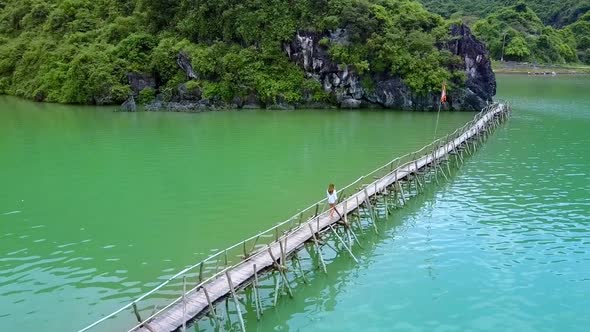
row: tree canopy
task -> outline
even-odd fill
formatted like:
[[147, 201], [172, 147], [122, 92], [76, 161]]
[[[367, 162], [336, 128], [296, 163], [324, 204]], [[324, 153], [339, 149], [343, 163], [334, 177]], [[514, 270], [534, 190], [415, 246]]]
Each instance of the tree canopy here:
[[530, 61], [542, 63], [589, 62], [590, 54], [587, 45], [588, 34], [587, 27], [587, 16], [590, 10], [590, 0], [458, 0], [454, 1], [442, 0], [420, 0], [428, 9], [443, 16], [461, 20], [472, 27], [477, 36], [485, 41], [494, 59], [501, 59], [504, 48], [504, 59], [519, 61]]
[[[448, 38], [448, 22], [437, 15], [430, 13], [414, 0], [246, 0], [242, 1], [224, 0], [0, 0], [0, 92], [49, 102], [109, 104], [122, 102], [131, 92], [126, 78], [129, 72], [150, 73], [156, 76], [163, 98], [171, 99], [178, 93], [178, 85], [188, 80], [176, 64], [176, 56], [180, 50], [189, 55], [198, 78], [188, 83], [191, 88], [200, 88], [206, 97], [227, 100], [256, 92], [264, 102], [271, 103], [278, 97], [291, 102], [300, 101], [304, 93], [311, 93], [317, 99], [327, 99], [318, 82], [306, 77], [302, 69], [290, 61], [283, 51], [282, 44], [293, 39], [299, 30], [323, 32], [342, 27], [350, 33], [350, 43], [328, 45], [332, 57], [337, 61], [351, 65], [360, 73], [389, 72], [400, 76], [419, 94], [439, 88], [440, 81], [462, 75], [451, 71], [444, 66], [456, 60], [449, 54], [439, 50], [436, 45]], [[154, 92], [144, 92], [142, 99], [149, 97]]]

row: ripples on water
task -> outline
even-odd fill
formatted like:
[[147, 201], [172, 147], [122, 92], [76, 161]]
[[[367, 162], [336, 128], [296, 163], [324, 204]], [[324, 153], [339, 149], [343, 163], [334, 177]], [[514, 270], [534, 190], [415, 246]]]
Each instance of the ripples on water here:
[[[198, 259], [269, 227], [322, 197], [328, 182], [347, 183], [393, 157], [412, 151], [431, 140], [420, 135], [421, 128], [434, 128], [436, 118], [424, 113], [307, 111], [289, 112], [214, 112], [198, 114], [159, 113], [114, 113], [110, 111], [32, 103], [0, 96], [0, 183], [5, 190], [0, 191], [0, 330], [33, 330], [42, 327], [43, 332], [74, 331], [127, 303]], [[450, 132], [467, 121], [469, 114], [450, 113], [440, 115], [439, 133]], [[98, 330], [115, 331], [134, 322], [132, 313], [125, 312], [120, 320]], [[179, 294], [180, 286], [176, 283], [157, 294], [159, 305]], [[396, 146], [383, 149], [381, 142], [397, 141]], [[355, 158], [347, 158], [348, 151], [355, 151]]]
[[590, 99], [579, 91], [575, 98], [565, 101], [550, 94], [544, 98], [516, 86], [510, 99], [515, 102], [515, 111], [508, 124], [496, 132], [490, 139], [457, 173], [450, 183], [418, 198], [403, 210], [397, 211], [386, 234], [372, 239], [373, 243], [357, 253], [363, 262], [357, 267], [344, 255], [329, 267], [336, 275], [327, 278], [330, 282], [305, 287], [277, 313], [264, 317], [260, 330], [369, 331], [399, 330], [408, 331], [587, 331], [590, 321], [590, 151], [585, 147], [590, 141]]
[[[346, 255], [339, 255], [329, 267], [330, 274], [296, 289], [295, 299], [284, 301], [276, 311], [268, 310], [260, 323], [253, 323], [251, 307], [248, 319], [249, 327], [256, 330], [371, 331], [395, 330], [426, 331], [504, 330], [509, 331], [584, 331], [590, 324], [590, 254], [590, 212], [588, 167], [590, 160], [587, 148], [590, 113], [588, 99], [540, 100], [537, 94], [515, 90], [515, 96], [505, 96], [516, 102], [515, 113], [505, 128], [500, 129], [448, 184], [422, 196], [394, 215], [380, 237], [367, 236], [365, 249], [356, 253], [363, 263], [355, 266]], [[145, 232], [144, 237], [173, 245], [161, 255], [132, 239], [133, 233], [116, 226], [122, 212], [135, 205], [93, 207], [112, 213], [115, 222], [103, 224], [95, 220], [79, 222], [85, 226], [63, 229], [56, 219], [52, 225], [41, 222], [43, 215], [32, 215], [28, 201], [2, 206], [0, 213], [0, 307], [7, 308], [7, 313], [0, 313], [0, 332], [6, 322], [13, 328], [26, 317], [35, 317], [46, 332], [74, 330], [158, 283], [152, 275], [162, 280], [176, 271], [186, 262], [191, 262], [219, 243], [195, 249], [194, 238], [173, 242], [178, 236], [167, 234], [164, 227]], [[179, 206], [171, 205], [166, 215], [188, 208], [191, 191], [181, 191], [188, 197]], [[371, 154], [390, 147], [371, 144]], [[56, 216], [72, 217], [65, 211], [50, 211]], [[28, 319], [27, 330], [40, 324]], [[337, 151], [327, 159], [333, 159], [345, 152]], [[156, 162], [160, 155], [146, 153]], [[181, 159], [187, 150], [172, 155]], [[4, 231], [3, 223], [10, 223], [9, 231]], [[151, 169], [155, 177], [163, 170]], [[181, 259], [171, 253], [186, 253]], [[276, 214], [283, 217], [286, 213], [279, 209]], [[1, 246], [6, 242], [11, 243], [10, 249]], [[226, 226], [217, 224], [217, 232]], [[184, 166], [171, 172], [182, 172]], [[129, 201], [139, 206], [142, 201]], [[358, 171], [349, 177], [356, 179]], [[296, 187], [302, 181], [292, 181]], [[44, 194], [52, 204], [50, 194]], [[287, 157], [285, 164], [294, 162]], [[344, 140], [347, 149], [352, 145]]]

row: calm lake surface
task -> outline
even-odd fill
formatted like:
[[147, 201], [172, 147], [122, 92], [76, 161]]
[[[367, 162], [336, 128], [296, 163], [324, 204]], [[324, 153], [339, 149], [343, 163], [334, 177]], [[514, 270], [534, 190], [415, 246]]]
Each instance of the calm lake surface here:
[[[36, 104], [0, 95], [0, 331], [74, 331], [120, 307], [174, 273], [205, 256], [279, 222], [321, 197], [329, 181], [342, 186], [397, 156], [417, 149], [432, 140], [436, 117], [433, 113], [308, 111], [280, 112], [257, 111], [190, 114], [164, 113], [113, 113], [109, 109]], [[392, 216], [379, 235], [363, 234], [364, 249], [355, 248], [360, 265], [343, 253], [330, 260], [328, 276], [317, 274], [309, 284], [295, 288], [295, 299], [282, 298], [277, 309], [267, 310], [259, 324], [250, 306], [246, 318], [247, 330], [338, 331], [353, 330], [461, 331], [465, 330], [584, 331], [590, 324], [590, 148], [590, 79], [586, 77], [545, 77], [499, 76], [499, 97], [510, 100], [514, 106], [513, 117], [446, 183], [425, 193]], [[439, 135], [449, 132], [471, 119], [473, 113], [440, 113]]]

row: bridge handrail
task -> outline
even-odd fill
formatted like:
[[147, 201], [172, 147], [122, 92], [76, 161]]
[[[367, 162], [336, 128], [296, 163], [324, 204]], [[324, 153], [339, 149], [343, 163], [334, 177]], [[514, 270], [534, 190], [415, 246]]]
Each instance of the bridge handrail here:
[[[225, 254], [230, 250], [235, 249], [250, 241], [257, 239], [264, 235], [275, 232], [283, 226], [303, 215], [304, 212], [310, 212], [315, 208], [318, 213], [313, 218], [326, 213], [325, 209], [327, 198], [323, 198], [302, 210], [298, 210], [296, 214], [266, 230], [260, 232], [246, 239], [213, 254], [195, 264], [185, 268], [167, 279], [149, 291], [124, 306], [78, 331], [83, 332], [87, 331], [109, 319], [132, 307], [164, 287], [174, 280], [203, 265], [216, 259]], [[500, 105], [508, 105], [504, 100], [498, 100], [485, 107], [468, 122], [450, 134], [436, 139], [415, 152], [408, 153], [392, 160], [361, 177], [339, 190], [342, 196], [349, 189], [363, 180], [368, 178], [390, 166], [390, 172], [401, 169], [408, 166], [414, 162], [415, 158], [412, 158], [401, 165], [402, 159], [412, 156], [420, 155], [422, 153], [427, 154], [441, 146], [441, 142], [446, 139], [459, 137], [463, 134], [483, 117], [487, 112]], [[219, 277], [228, 270], [241, 263], [241, 261], [234, 264], [230, 264], [221, 270], [215, 273], [211, 276], [201, 281], [194, 287], [187, 291], [186, 295], [197, 290], [205, 284], [214, 279]], [[140, 327], [173, 305], [182, 300], [183, 294], [181, 296], [139, 323], [129, 330], [130, 332]], [[281, 237], [274, 240], [271, 243], [281, 239], [288, 234], [299, 227], [296, 227], [284, 232]], [[260, 249], [252, 252], [250, 256], [255, 255]], [[318, 207], [324, 204], [320, 213]], [[392, 168], [396, 162], [398, 166]], [[373, 184], [376, 180], [371, 182], [367, 185]], [[312, 218], [304, 220], [307, 222]]]

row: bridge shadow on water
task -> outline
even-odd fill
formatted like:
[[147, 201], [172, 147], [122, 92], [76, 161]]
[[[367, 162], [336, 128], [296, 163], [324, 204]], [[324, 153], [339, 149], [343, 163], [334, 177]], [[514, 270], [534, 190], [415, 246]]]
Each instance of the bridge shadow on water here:
[[[410, 180], [402, 183], [406, 196], [405, 205], [401, 196], [390, 192], [372, 201], [377, 221], [373, 224], [371, 210], [364, 204], [360, 211], [352, 211], [348, 216], [352, 231], [358, 238], [358, 242], [340, 226], [336, 232], [325, 231], [321, 237], [322, 244], [320, 251], [326, 265], [327, 273], [323, 272], [320, 259], [313, 244], [309, 242], [286, 262], [289, 287], [283, 284], [277, 287], [281, 277], [277, 271], [261, 275], [258, 291], [261, 300], [262, 316], [257, 320], [256, 299], [252, 287], [245, 287], [239, 294], [246, 331], [289, 330], [289, 319], [311, 312], [320, 313], [332, 312], [337, 304], [338, 294], [345, 292], [359, 280], [371, 265], [376, 264], [376, 250], [385, 243], [394, 241], [421, 222], [426, 231], [426, 243], [432, 242], [432, 218], [417, 220], [411, 217], [434, 203], [438, 195], [451, 185], [461, 164], [469, 159], [467, 152], [462, 159], [457, 155], [421, 174], [419, 183], [414, 177]], [[214, 331], [241, 330], [234, 302], [228, 296], [216, 308], [216, 316], [208, 315], [199, 320], [187, 330], [192, 331]], [[436, 278], [436, 250], [434, 246], [427, 246], [428, 255], [423, 263], [428, 275], [432, 279]], [[351, 256], [343, 241], [349, 246], [358, 263]], [[386, 216], [386, 209], [390, 212]]]

